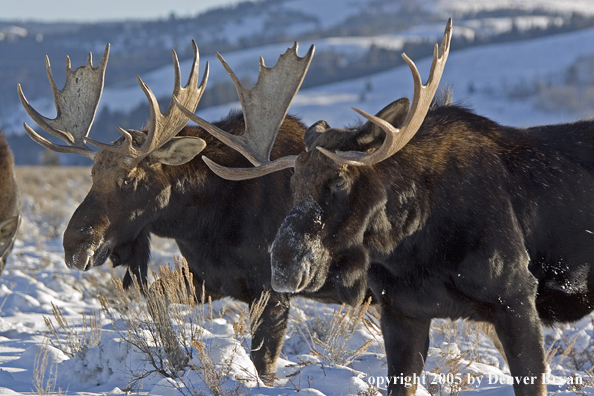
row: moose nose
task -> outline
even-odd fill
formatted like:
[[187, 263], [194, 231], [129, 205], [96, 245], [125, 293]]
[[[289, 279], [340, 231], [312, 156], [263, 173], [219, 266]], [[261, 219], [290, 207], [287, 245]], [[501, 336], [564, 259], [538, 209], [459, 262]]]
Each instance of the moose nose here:
[[294, 206], [281, 225], [271, 249], [272, 281], [272, 286], [275, 291], [292, 293], [299, 292], [310, 286], [314, 273], [319, 270], [318, 266], [323, 265], [328, 261], [328, 252], [322, 245], [320, 232], [324, 229], [320, 217], [321, 209], [311, 197], [303, 202]]
[[282, 293], [297, 293], [303, 290], [308, 285], [309, 273], [309, 266], [305, 264], [295, 270], [279, 268], [279, 266], [273, 263], [272, 268], [271, 287], [276, 291]]

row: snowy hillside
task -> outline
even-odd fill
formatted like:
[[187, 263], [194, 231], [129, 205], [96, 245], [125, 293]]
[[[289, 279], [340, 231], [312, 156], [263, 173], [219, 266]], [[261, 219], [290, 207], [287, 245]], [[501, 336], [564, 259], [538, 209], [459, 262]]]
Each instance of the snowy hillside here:
[[[456, 100], [474, 109], [480, 114], [507, 125], [520, 126], [564, 122], [576, 119], [578, 115], [565, 112], [562, 108], [557, 112], [545, 111], [538, 107], [537, 98], [510, 99], [505, 91], [522, 84], [533, 84], [550, 79], [561, 79], [567, 68], [580, 58], [594, 54], [594, 48], [584, 44], [594, 41], [594, 28], [527, 41], [497, 44], [461, 50], [452, 49], [441, 84], [453, 86]], [[356, 117], [349, 107], [354, 106], [373, 113], [395, 99], [412, 95], [412, 80], [407, 66], [403, 65], [388, 71], [343, 82], [301, 90], [289, 111], [302, 117], [306, 124], [325, 118], [333, 125], [343, 125], [352, 121]], [[284, 43], [225, 53], [224, 57], [239, 77], [255, 81], [258, 73], [258, 59], [261, 55], [269, 67], [274, 65], [278, 56], [293, 44]], [[99, 110], [105, 108], [127, 111], [147, 101], [138, 84], [129, 84], [124, 87], [105, 87]], [[323, 39], [300, 43], [300, 55], [304, 55], [310, 45], [315, 44], [318, 51], [331, 47], [334, 51], [355, 52], [362, 47], [369, 47], [379, 40], [385, 45], [397, 46], [402, 42], [400, 34], [390, 37], [343, 40]], [[167, 66], [141, 77], [158, 97], [166, 97], [172, 94], [173, 66]], [[215, 56], [202, 56], [201, 61], [202, 70], [208, 61], [211, 68], [209, 85], [230, 79]], [[230, 108], [238, 107], [236, 103], [207, 109], [198, 113], [201, 117], [213, 121], [227, 114]], [[32, 102], [34, 108], [50, 117], [56, 112], [50, 98]], [[20, 106], [6, 119], [7, 125], [20, 125], [29, 118]], [[427, 37], [435, 39], [443, 34], [443, 26], [436, 24], [425, 30]], [[413, 59], [421, 72], [428, 72], [431, 58]], [[181, 61], [182, 79], [186, 77], [192, 61]], [[99, 131], [94, 131], [90, 136], [98, 136]]]
[[[16, 83], [21, 83], [28, 98], [36, 109], [50, 117], [55, 113], [44, 69], [43, 55], [49, 54], [58, 86], [63, 83], [63, 59], [68, 53], [73, 61], [73, 67], [82, 66], [88, 51], [93, 51], [97, 62], [107, 41], [111, 43], [110, 63], [106, 75], [106, 87], [96, 122], [109, 130], [109, 139], [115, 135], [114, 121], [100, 122], [106, 109], [128, 118], [134, 113], [134, 127], [140, 127], [148, 115], [145, 98], [133, 77], [138, 73], [163, 101], [170, 96], [173, 72], [169, 52], [174, 47], [182, 60], [182, 73], [188, 71], [191, 39], [195, 39], [202, 53], [202, 65], [208, 60], [213, 68], [206, 95], [219, 84], [231, 84], [213, 52], [220, 50], [240, 77], [255, 81], [258, 57], [263, 56], [269, 66], [295, 40], [299, 41], [303, 54], [312, 43], [318, 47], [305, 86], [318, 88], [302, 94], [309, 97], [315, 92], [334, 91], [335, 95], [371, 98], [382, 96], [388, 101], [396, 98], [406, 81], [392, 80], [390, 85], [372, 84], [403, 64], [398, 54], [405, 49], [414, 60], [421, 61], [415, 52], [429, 56], [431, 43], [440, 38], [447, 18], [454, 18], [454, 43], [452, 55], [465, 48], [469, 51], [494, 51], [493, 59], [508, 60], [507, 66], [515, 69], [514, 79], [523, 81], [529, 70], [543, 68], [530, 59], [516, 60], [503, 52], [508, 46], [493, 46], [492, 42], [514, 42], [535, 36], [537, 41], [552, 39], [553, 34], [573, 30], [577, 38], [587, 37], [578, 30], [594, 24], [594, 2], [586, 0], [577, 1], [527, 0], [520, 1], [500, 0], [486, 2], [434, 0], [415, 1], [367, 0], [331, 0], [322, 2], [310, 0], [268, 0], [241, 4], [233, 8], [212, 11], [196, 18], [138, 23], [58, 27], [30, 24], [23, 27], [0, 22], [0, 49], [5, 55], [0, 62], [0, 127], [9, 135], [23, 133], [22, 123], [28, 120], [15, 92]], [[447, 74], [458, 73], [462, 78], [453, 79], [458, 98], [475, 107], [472, 95], [466, 95], [467, 89], [475, 84], [484, 85], [485, 81], [471, 81], [462, 71], [470, 68], [489, 77], [496, 92], [502, 83], [510, 88], [506, 72], [470, 52], [464, 67], [448, 65]], [[587, 40], [573, 42], [569, 60], [590, 53]], [[215, 99], [220, 103], [234, 100], [234, 90], [228, 86], [224, 98]], [[314, 114], [332, 110], [326, 117], [333, 118], [338, 106], [317, 108]], [[551, 46], [546, 52], [554, 60], [563, 48]], [[498, 120], [520, 125], [530, 121], [511, 117]], [[556, 62], [557, 68], [549, 70], [557, 78], [566, 71]], [[345, 90], [339, 94], [336, 83], [324, 88], [328, 81], [340, 81]], [[545, 77], [528, 75], [529, 81]], [[328, 104], [328, 97], [315, 100]], [[341, 114], [348, 114], [348, 106], [341, 109]], [[479, 49], [486, 42], [489, 49]], [[307, 122], [311, 116], [303, 114]]]
[[[455, 100], [473, 108], [477, 113], [507, 125], [524, 126], [572, 121], [577, 118], [576, 114], [567, 113], [561, 109], [557, 112], [544, 111], [538, 107], [537, 98], [526, 100], [510, 100], [506, 93], [506, 89], [563, 75], [566, 69], [579, 58], [594, 54], [594, 48], [584, 44], [594, 40], [594, 29], [587, 30], [523, 42], [499, 44], [457, 51], [453, 47], [442, 80], [442, 86], [449, 85], [453, 88]], [[307, 125], [324, 118], [332, 125], [341, 126], [351, 123], [357, 115], [349, 109], [355, 106], [373, 114], [390, 102], [404, 96], [412, 97], [412, 79], [408, 67], [404, 65], [389, 71], [344, 82], [301, 90], [289, 111], [300, 116]], [[227, 61], [240, 77], [250, 77], [255, 82], [258, 69], [257, 56], [263, 56], [268, 66], [274, 65], [279, 54], [286, 50], [287, 44], [223, 54]], [[133, 98], [138, 97], [139, 88], [133, 86], [127, 90], [104, 90], [103, 106], [132, 106]], [[145, 80], [154, 91], [165, 95], [171, 88], [161, 82], [173, 80], [169, 70], [163, 70]], [[230, 109], [240, 106], [236, 103], [203, 110], [198, 115], [209, 120], [215, 120], [227, 114]], [[228, 78], [218, 60], [208, 57], [211, 67], [211, 81]], [[415, 61], [422, 75], [426, 78], [431, 62], [430, 57]], [[311, 42], [318, 48], [329, 45], [328, 40]], [[311, 43], [300, 43], [300, 55], [304, 54]], [[356, 50], [357, 47], [344, 44], [342, 50]], [[434, 34], [443, 35], [443, 26], [439, 32], [436, 28]], [[181, 68], [187, 70], [190, 64], [186, 62]]]

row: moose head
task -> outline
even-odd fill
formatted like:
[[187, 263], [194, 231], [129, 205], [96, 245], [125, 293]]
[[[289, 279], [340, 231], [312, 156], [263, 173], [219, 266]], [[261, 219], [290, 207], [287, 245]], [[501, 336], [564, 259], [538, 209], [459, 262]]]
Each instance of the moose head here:
[[[160, 110], [158, 102], [149, 87], [137, 76], [138, 82], [148, 99], [151, 117], [146, 130], [127, 130], [117, 127], [123, 137], [110, 144], [97, 142], [88, 137], [102, 93], [109, 52], [109, 43], [99, 64], [95, 69], [90, 53], [86, 65], [72, 71], [68, 56], [66, 62], [66, 78], [64, 88], [59, 90], [54, 82], [49, 60], [46, 56], [46, 68], [53, 94], [57, 112], [56, 119], [49, 119], [41, 115], [30, 106], [19, 83], [18, 92], [23, 106], [34, 121], [52, 135], [64, 141], [67, 145], [57, 145], [41, 136], [25, 123], [24, 128], [32, 139], [46, 148], [57, 152], [79, 154], [93, 160], [92, 175], [93, 185], [87, 196], [74, 213], [64, 234], [65, 261], [69, 267], [84, 270], [101, 265], [111, 257], [115, 265], [130, 260], [132, 255], [141, 253], [148, 256], [148, 250], [141, 248], [148, 243], [148, 233], [143, 228], [168, 204], [171, 186], [162, 170], [163, 165], [177, 166], [188, 162], [204, 149], [206, 143], [197, 136], [176, 136], [186, 125], [188, 120], [172, 101], [164, 115]], [[194, 59], [186, 87], [181, 88], [179, 63], [174, 50], [173, 55], [175, 75], [173, 98], [191, 109], [195, 109], [204, 91], [208, 75], [207, 64], [201, 84], [197, 85], [199, 60], [197, 44], [193, 41]], [[146, 279], [146, 263], [139, 267], [132, 268], [140, 279]], [[99, 147], [99, 151], [92, 150], [86, 143]], [[125, 284], [130, 284], [131, 279], [128, 273]]]

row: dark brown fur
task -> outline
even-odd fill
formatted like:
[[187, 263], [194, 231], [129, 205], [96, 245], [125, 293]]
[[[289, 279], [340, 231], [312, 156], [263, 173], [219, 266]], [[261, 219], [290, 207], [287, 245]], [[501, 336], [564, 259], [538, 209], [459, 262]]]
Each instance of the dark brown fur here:
[[[340, 279], [348, 280], [366, 271], [371, 288], [382, 306], [382, 326], [387, 354], [389, 376], [421, 375], [429, 343], [429, 326], [432, 318], [466, 318], [492, 323], [503, 345], [512, 376], [537, 378], [535, 385], [514, 384], [515, 395], [543, 395], [547, 392], [540, 378], [545, 370], [543, 343], [540, 325], [579, 320], [594, 309], [594, 121], [520, 129], [505, 127], [457, 106], [438, 106], [429, 112], [419, 132], [403, 149], [384, 161], [371, 166], [339, 166], [316, 149], [374, 151], [383, 141], [385, 135], [370, 123], [346, 130], [327, 129], [322, 134], [309, 129], [306, 135], [309, 150], [298, 157], [293, 178], [295, 204], [280, 229], [272, 249], [272, 285], [275, 290], [285, 292], [313, 292], [328, 279], [328, 267], [340, 266]], [[397, 127], [408, 109], [408, 100], [400, 100], [377, 114]], [[388, 392], [393, 395], [413, 395], [416, 389], [392, 383]]]
[[14, 171], [14, 157], [2, 132], [0, 130], [0, 228], [0, 275], [5, 266], [7, 257], [12, 249], [14, 241], [20, 220], [20, 197]]

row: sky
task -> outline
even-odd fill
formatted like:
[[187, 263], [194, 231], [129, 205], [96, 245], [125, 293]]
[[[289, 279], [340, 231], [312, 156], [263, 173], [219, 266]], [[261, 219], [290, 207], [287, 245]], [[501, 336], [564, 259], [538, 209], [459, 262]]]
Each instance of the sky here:
[[132, 19], [155, 19], [167, 17], [173, 12], [178, 17], [194, 16], [210, 9], [222, 6], [237, 4], [243, 0], [173, 0], [169, 1], [159, 0], [137, 0], [133, 1], [117, 0], [86, 1], [74, 0], [0, 0], [0, 21], [16, 20], [23, 21], [33, 20], [47, 22], [87, 22], [110, 21]]

